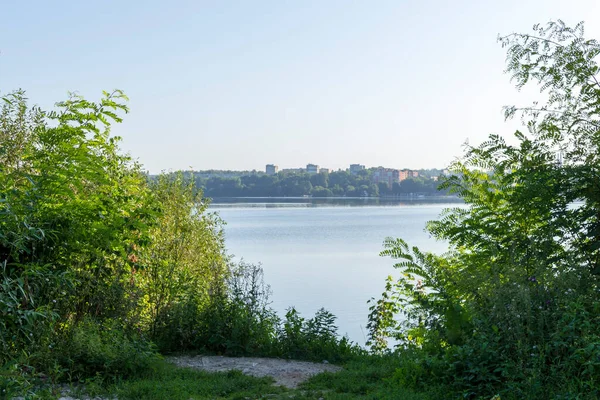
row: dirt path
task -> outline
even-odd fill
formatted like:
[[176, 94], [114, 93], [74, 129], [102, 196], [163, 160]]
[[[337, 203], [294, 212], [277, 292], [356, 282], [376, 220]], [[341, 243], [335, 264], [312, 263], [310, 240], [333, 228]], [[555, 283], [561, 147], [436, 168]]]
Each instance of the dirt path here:
[[306, 380], [312, 376], [324, 372], [335, 372], [341, 370], [341, 367], [332, 365], [327, 363], [316, 363], [300, 361], [266, 358], [210, 356], [182, 356], [178, 357], [170, 357], [166, 359], [179, 367], [186, 367], [213, 372], [217, 372], [233, 370], [239, 370], [246, 374], [257, 377], [262, 377], [269, 376], [275, 379], [275, 384], [291, 388], [296, 388], [298, 384]]

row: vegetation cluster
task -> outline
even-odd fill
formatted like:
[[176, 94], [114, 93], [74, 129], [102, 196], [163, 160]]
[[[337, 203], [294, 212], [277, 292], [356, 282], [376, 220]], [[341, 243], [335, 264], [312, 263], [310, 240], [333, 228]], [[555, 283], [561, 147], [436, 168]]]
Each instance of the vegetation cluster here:
[[532, 34], [514, 34], [498, 39], [507, 50], [507, 70], [519, 89], [530, 83], [539, 83], [547, 101], [524, 108], [506, 107], [506, 117], [521, 115], [527, 132], [516, 132], [512, 143], [495, 134], [478, 147], [468, 147], [464, 157], [453, 164], [454, 175], [443, 186], [464, 199], [466, 207], [447, 209], [437, 221], [430, 222], [427, 228], [433, 237], [449, 242], [449, 252], [439, 255], [423, 252], [400, 239], [387, 239], [382, 255], [392, 257], [402, 274], [398, 280], [389, 279], [383, 297], [372, 303], [370, 323], [371, 345], [374, 351], [385, 351], [385, 341], [391, 337], [398, 342], [398, 365], [393, 378], [400, 386], [432, 391], [432, 396], [441, 398], [576, 399], [600, 397], [600, 197], [600, 87], [597, 61], [600, 45], [597, 41], [585, 39], [583, 23], [571, 28], [559, 21], [536, 27]]
[[235, 265], [225, 251], [221, 219], [207, 210], [208, 204], [192, 181], [181, 174], [162, 175], [151, 181], [118, 147], [119, 138], [110, 135], [110, 124], [121, 121], [121, 113], [128, 112], [122, 92], [106, 93], [98, 104], [76, 96], [57, 104], [57, 110], [47, 112], [35, 107], [29, 107], [24, 92], [18, 91], [1, 97], [0, 124], [0, 397], [5, 398], [25, 393], [35, 385], [60, 382], [116, 381], [146, 373], [161, 363], [159, 354], [187, 350], [232, 355], [263, 355], [337, 361], [359, 351], [354, 345], [338, 337], [333, 316], [323, 309], [311, 319], [303, 319], [293, 308], [282, 320], [268, 307], [268, 293], [259, 267], [242, 263]]
[[292, 172], [280, 172], [274, 175], [252, 172], [216, 171], [210, 172], [188, 173], [195, 176], [196, 186], [203, 189], [205, 195], [213, 198], [226, 197], [300, 197], [304, 196], [323, 197], [366, 197], [416, 195], [440, 195], [445, 194], [445, 190], [440, 190], [438, 182], [432, 178], [437, 178], [441, 171], [437, 170], [423, 170], [427, 175], [406, 179], [401, 182], [394, 182], [391, 187], [387, 182], [374, 183], [372, 179], [373, 169], [366, 169], [353, 174], [347, 171], [322, 172], [315, 174]]

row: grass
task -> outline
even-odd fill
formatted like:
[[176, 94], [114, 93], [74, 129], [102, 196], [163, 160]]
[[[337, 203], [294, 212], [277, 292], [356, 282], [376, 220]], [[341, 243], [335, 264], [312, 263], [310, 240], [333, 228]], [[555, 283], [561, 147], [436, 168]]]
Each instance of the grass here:
[[[305, 382], [297, 389], [289, 389], [273, 385], [274, 380], [270, 378], [258, 378], [245, 375], [239, 371], [234, 371], [214, 373], [179, 367], [162, 360], [155, 363], [151, 371], [137, 377], [110, 383], [100, 377], [88, 380], [81, 386], [74, 387], [72, 393], [75, 398], [97, 397], [124, 400], [168, 400], [213, 399], [321, 399], [325, 400], [356, 399], [377, 399], [426, 400], [431, 398], [426, 394], [416, 392], [401, 387], [392, 379], [398, 364], [397, 358], [393, 356], [383, 356], [363, 355], [343, 364], [343, 370], [335, 373], [324, 373], [314, 376]], [[26, 398], [47, 399], [57, 399], [61, 390], [55, 389], [38, 390], [35, 396]]]
[[211, 373], [185, 368], [180, 368], [162, 361], [153, 372], [141, 377], [128, 380], [109, 386], [106, 394], [117, 396], [119, 400], [133, 399], [146, 400], [158, 400], [169, 399], [178, 400], [201, 399], [253, 399], [262, 398], [266, 395], [275, 396], [284, 393], [286, 389], [271, 385], [274, 381], [270, 378], [258, 378], [247, 376], [238, 371]]
[[166, 362], [158, 363], [154, 371], [143, 376], [102, 387], [101, 393], [94, 391], [93, 395], [102, 394], [107, 397], [116, 396], [120, 400], [132, 399], [147, 400], [160, 400], [169, 399], [178, 400], [201, 399], [296, 399], [384, 399], [425, 400], [429, 398], [425, 395], [401, 388], [389, 381], [395, 370], [395, 360], [391, 357], [364, 356], [343, 364], [344, 370], [336, 373], [324, 373], [313, 377], [294, 390], [274, 386], [272, 378], [258, 378], [247, 376], [238, 371], [212, 373], [177, 367]]
[[425, 400], [430, 398], [422, 393], [417, 393], [411, 390], [399, 387], [396, 383], [392, 383], [391, 379], [398, 364], [395, 356], [371, 356], [357, 358], [344, 364], [342, 371], [335, 373], [323, 373], [313, 377], [301, 385], [301, 389], [306, 391], [309, 396], [303, 398], [344, 399], [380, 399]]

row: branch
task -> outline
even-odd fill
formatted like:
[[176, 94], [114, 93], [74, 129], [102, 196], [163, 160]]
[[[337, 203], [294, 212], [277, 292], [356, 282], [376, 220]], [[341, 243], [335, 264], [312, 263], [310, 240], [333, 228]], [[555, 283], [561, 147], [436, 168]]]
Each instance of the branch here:
[[526, 38], [531, 38], [536, 39], [540, 41], [549, 43], [553, 44], [558, 47], [565, 47], [564, 45], [549, 39], [544, 38], [528, 34], [525, 34], [513, 33], [503, 37], [500, 37], [500, 40], [508, 39], [510, 37], [517, 36], [515, 37]]

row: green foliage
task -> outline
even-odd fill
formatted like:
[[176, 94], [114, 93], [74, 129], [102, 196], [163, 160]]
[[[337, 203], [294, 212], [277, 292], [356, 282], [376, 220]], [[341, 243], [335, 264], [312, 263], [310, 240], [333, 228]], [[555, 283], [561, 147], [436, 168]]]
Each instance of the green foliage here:
[[44, 112], [36, 108], [29, 109], [24, 92], [16, 92], [3, 98], [0, 125], [0, 311], [0, 365], [8, 374], [8, 382], [17, 378], [28, 380], [35, 374], [53, 379], [64, 378], [67, 367], [73, 375], [84, 376], [99, 373], [122, 375], [130, 374], [152, 358], [153, 350], [141, 351], [150, 344], [140, 339], [138, 345], [123, 333], [126, 323], [110, 329], [111, 335], [91, 330], [94, 323], [103, 326], [128, 320], [139, 312], [138, 302], [140, 290], [133, 280], [135, 269], [132, 260], [134, 250], [148, 243], [148, 229], [154, 223], [155, 213], [150, 192], [138, 166], [119, 153], [118, 138], [110, 137], [110, 121], [120, 122], [118, 111], [127, 111], [122, 92], [105, 93], [100, 103], [92, 103], [74, 95], [57, 105], [58, 111]]
[[424, 393], [419, 393], [398, 384], [394, 377], [398, 364], [403, 360], [395, 355], [376, 356], [372, 355], [363, 355], [354, 358], [345, 363], [342, 371], [334, 373], [328, 372], [314, 376], [300, 386], [302, 390], [307, 392], [306, 398], [341, 399], [404, 399], [408, 400], [415, 399], [425, 399], [430, 398]]
[[227, 399], [261, 398], [265, 393], [273, 396], [286, 392], [284, 388], [273, 386], [271, 378], [257, 378], [248, 376], [238, 371], [211, 373], [189, 369], [178, 368], [165, 362], [159, 364], [157, 369], [149, 372], [138, 378], [119, 383], [109, 388], [107, 392], [121, 399], [145, 399], [149, 400], [176, 399], [186, 400], [191, 399], [210, 399], [214, 398]]
[[[381, 187], [372, 183], [369, 171], [365, 170], [358, 174], [352, 174], [347, 171], [324, 172], [316, 174], [310, 174], [302, 172], [295, 173], [281, 172], [275, 175], [266, 175], [252, 171], [208, 171], [195, 173], [191, 172], [185, 172], [196, 179], [196, 186], [203, 189], [206, 195], [214, 198], [221, 197], [293, 197], [304, 196], [325, 197], [340, 196], [355, 197], [389, 195], [425, 194], [429, 195], [444, 194], [444, 191], [440, 192], [438, 182], [426, 177], [413, 178], [404, 180], [401, 184], [395, 183], [393, 188], [387, 188], [381, 191]], [[428, 171], [431, 175], [437, 171]]]
[[306, 320], [292, 307], [287, 312], [285, 318], [278, 331], [275, 356], [297, 359], [307, 359], [316, 361], [327, 360], [333, 362], [345, 361], [365, 352], [345, 337], [339, 338], [335, 324], [336, 317], [325, 309], [318, 310], [313, 318]]
[[234, 356], [246, 356], [250, 355], [302, 359], [321, 361], [325, 359], [333, 362], [346, 360], [362, 352], [358, 346], [343, 338], [338, 338], [335, 317], [324, 309], [319, 310], [313, 318], [306, 320], [292, 307], [282, 321], [269, 306], [269, 288], [264, 284], [262, 268], [243, 262], [232, 267], [230, 274], [224, 286], [218, 288], [209, 299], [206, 307], [199, 307], [197, 298], [192, 297], [168, 310], [169, 316], [165, 320], [170, 321], [157, 331], [155, 339], [160, 349], [165, 352], [180, 351], [199, 351]]
[[153, 368], [159, 358], [152, 344], [142, 336], [137, 333], [129, 332], [114, 321], [107, 321], [101, 324], [87, 317], [65, 335], [60, 337], [57, 344], [51, 351], [56, 354], [57, 362], [65, 368], [65, 372], [71, 380], [81, 381], [88, 377], [100, 377], [104, 380], [113, 380], [135, 376]]
[[274, 312], [267, 307], [268, 290], [263, 281], [261, 268], [243, 262], [232, 267], [224, 284], [210, 288], [214, 290], [204, 306], [200, 306], [198, 297], [190, 297], [167, 311], [169, 323], [157, 332], [156, 341], [164, 351], [199, 350], [230, 355], [264, 354], [268, 352], [274, 337], [274, 330], [278, 320]]
[[202, 198], [202, 192], [197, 191], [192, 180], [185, 180], [182, 174], [160, 176], [149, 185], [154, 199], [160, 206], [156, 224], [149, 232], [150, 243], [140, 250], [135, 262], [139, 284], [144, 294], [144, 326], [150, 330], [152, 339], [158, 339], [159, 331], [181, 330], [188, 322], [171, 318], [181, 312], [182, 307], [195, 307], [199, 309], [208, 303], [211, 290], [216, 290], [223, 282], [228, 271], [227, 258], [225, 254], [221, 220], [214, 214], [207, 212], [208, 202]]
[[[284, 322], [268, 307], [268, 287], [264, 284], [261, 268], [246, 264], [232, 265], [224, 249], [222, 221], [207, 209], [208, 205], [193, 176], [170, 174], [149, 179], [118, 147], [119, 138], [110, 136], [111, 123], [122, 121], [119, 112], [127, 112], [124, 94], [115, 90], [95, 104], [75, 95], [57, 105], [57, 111], [46, 112], [28, 106], [23, 91], [3, 97], [0, 119], [0, 390], [11, 395], [23, 394], [42, 382], [85, 381], [88, 387], [137, 376], [157, 368], [158, 352], [196, 350], [235, 355], [261, 355], [337, 361], [358, 354], [357, 346], [338, 338], [333, 315], [321, 309], [313, 319], [304, 321], [292, 310]], [[289, 177], [290, 187], [300, 193], [312, 189], [309, 177]]]
[[434, 237], [449, 242], [450, 251], [442, 255], [424, 253], [400, 240], [387, 239], [382, 254], [398, 260], [395, 265], [403, 274], [397, 281], [389, 280], [383, 298], [372, 305], [369, 325], [372, 349], [383, 352], [388, 337], [394, 340], [403, 356], [394, 378], [400, 384], [422, 389], [441, 383], [440, 397], [488, 398], [499, 393], [503, 398], [594, 398], [600, 395], [598, 376], [599, 337], [592, 327], [598, 326], [600, 223], [600, 162], [600, 86], [595, 58], [600, 52], [600, 46], [596, 41], [583, 39], [583, 23], [571, 29], [559, 21], [544, 27], [534, 26], [534, 34], [514, 34], [499, 39], [508, 50], [507, 67], [519, 88], [531, 81], [538, 82], [547, 94], [547, 104], [523, 108], [509, 107], [507, 117], [520, 114], [526, 122], [529, 133], [515, 132], [515, 146], [495, 134], [478, 147], [468, 147], [464, 157], [452, 166], [453, 175], [441, 185], [461, 197], [467, 206], [447, 210], [426, 228]]
[[346, 362], [342, 371], [335, 373], [326, 373], [315, 375], [297, 389], [288, 389], [272, 385], [271, 378], [256, 378], [245, 375], [238, 371], [211, 373], [189, 369], [178, 368], [165, 362], [158, 363], [156, 369], [148, 372], [139, 377], [111, 385], [99, 393], [109, 398], [116, 396], [120, 399], [214, 399], [257, 399], [261, 398], [278, 399], [389, 399], [422, 400], [430, 398], [425, 394], [419, 394], [412, 390], [397, 387], [394, 378], [394, 372], [400, 358], [394, 356], [383, 357], [363, 355]]

